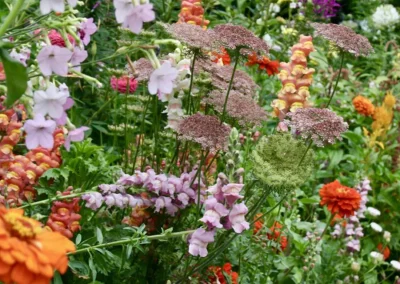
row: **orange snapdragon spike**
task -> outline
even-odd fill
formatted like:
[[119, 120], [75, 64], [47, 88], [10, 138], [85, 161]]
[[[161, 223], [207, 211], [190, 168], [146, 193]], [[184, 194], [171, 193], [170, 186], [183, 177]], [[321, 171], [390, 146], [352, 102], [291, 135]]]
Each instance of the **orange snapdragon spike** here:
[[42, 228], [41, 223], [33, 219], [23, 216], [23, 210], [19, 209], [7, 209], [0, 206], [0, 281], [6, 284], [11, 283], [21, 284], [30, 283], [46, 284], [50, 282], [56, 269], [63, 275], [68, 267], [68, 261], [67, 252], [75, 252], [75, 245], [69, 240], [58, 232], [50, 232]]
[[320, 205], [326, 205], [331, 214], [336, 214], [341, 217], [346, 217], [353, 216], [356, 211], [360, 208], [361, 197], [360, 193], [356, 190], [352, 188], [342, 185], [339, 181], [335, 180], [335, 181], [324, 185], [320, 190], [319, 195], [320, 193], [321, 200]]
[[209, 21], [204, 19], [204, 10], [201, 4], [201, 0], [182, 0], [181, 5], [181, 10], [178, 16], [179, 18], [178, 23], [186, 23], [200, 26], [205, 29], [206, 29], [209, 23]]

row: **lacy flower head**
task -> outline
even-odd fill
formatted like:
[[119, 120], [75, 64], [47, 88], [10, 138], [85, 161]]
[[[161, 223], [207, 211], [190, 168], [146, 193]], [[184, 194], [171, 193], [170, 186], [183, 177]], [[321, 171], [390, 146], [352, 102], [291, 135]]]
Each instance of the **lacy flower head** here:
[[[237, 120], [240, 125], [244, 126], [249, 124], [252, 125], [260, 125], [263, 120], [264, 122], [267, 118], [267, 115], [264, 109], [259, 106], [256, 101], [249, 96], [243, 96], [238, 92], [231, 90], [228, 101], [226, 107], [226, 111], [229, 116]], [[210, 93], [209, 97], [204, 99], [204, 103], [205, 102], [213, 106], [216, 111], [222, 113], [224, 107], [226, 92], [221, 90], [216, 90]]]
[[[307, 146], [303, 142], [296, 140], [288, 133], [281, 133], [279, 134], [275, 134], [269, 137], [263, 137], [258, 144], [252, 154], [253, 160], [253, 173], [258, 179], [276, 191], [280, 191], [284, 192], [292, 190], [304, 183], [311, 173], [313, 160], [313, 152], [309, 150], [305, 156]], [[304, 155], [304, 158], [302, 162], [301, 161]]]
[[251, 31], [241, 26], [230, 24], [221, 24], [214, 27], [214, 31], [225, 46], [230, 49], [239, 49], [243, 48], [247, 50], [246, 53], [259, 52], [267, 54], [269, 53], [269, 48], [267, 44], [263, 40], [258, 37]]
[[213, 152], [220, 150], [227, 151], [229, 136], [231, 128], [225, 124], [221, 124], [220, 120], [216, 116], [205, 115], [198, 113], [184, 119], [180, 124], [177, 131], [180, 139], [196, 142], [200, 144], [203, 149]]
[[311, 26], [316, 30], [316, 35], [321, 36], [328, 40], [333, 42], [340, 48], [344, 50], [357, 56], [367, 56], [373, 52], [373, 48], [367, 38], [354, 32], [351, 28], [342, 25], [332, 24], [312, 23]]
[[320, 205], [327, 205], [328, 210], [333, 214], [337, 214], [341, 217], [349, 217], [354, 215], [356, 211], [360, 208], [361, 197], [360, 193], [356, 190], [342, 185], [339, 181], [335, 180], [335, 181], [324, 185], [320, 190], [319, 195], [320, 193], [321, 200]]
[[400, 22], [400, 16], [396, 9], [393, 5], [387, 4], [389, 5], [382, 5], [378, 6], [376, 10], [372, 16], [372, 20], [374, 24], [377, 28], [384, 28], [393, 26], [398, 23]]
[[308, 108], [301, 108], [287, 115], [292, 119], [286, 122], [292, 129], [294, 131], [303, 137], [304, 139], [311, 138], [317, 146], [322, 147], [326, 143], [333, 144], [336, 140], [341, 140], [341, 134], [348, 129], [348, 124], [344, 122], [342, 117], [338, 116], [332, 111], [328, 109]]
[[175, 38], [184, 44], [192, 48], [199, 49], [211, 49], [218, 46], [217, 43], [217, 35], [211, 30], [203, 30], [200, 26], [184, 23], [176, 23], [178, 24], [166, 25], [164, 26], [167, 32]]

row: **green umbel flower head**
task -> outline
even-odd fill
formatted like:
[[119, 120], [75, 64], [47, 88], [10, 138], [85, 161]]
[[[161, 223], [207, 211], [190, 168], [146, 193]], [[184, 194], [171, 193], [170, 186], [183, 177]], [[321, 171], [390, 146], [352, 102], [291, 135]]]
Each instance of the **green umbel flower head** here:
[[252, 154], [253, 160], [253, 173], [259, 180], [272, 188], [276, 191], [283, 193], [294, 189], [304, 183], [311, 173], [313, 166], [313, 154], [312, 150], [309, 150], [300, 165], [299, 164], [306, 151], [307, 147], [302, 141], [296, 140], [288, 133], [280, 133], [267, 137], [263, 137], [259, 142]]

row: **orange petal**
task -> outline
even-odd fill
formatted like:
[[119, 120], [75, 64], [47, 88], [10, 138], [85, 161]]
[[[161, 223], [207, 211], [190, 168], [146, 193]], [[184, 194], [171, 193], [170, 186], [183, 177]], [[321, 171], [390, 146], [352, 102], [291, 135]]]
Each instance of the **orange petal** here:
[[12, 281], [18, 284], [20, 284], [31, 283], [34, 278], [34, 274], [33, 274], [26, 268], [24, 264], [16, 264], [13, 268], [11, 273], [11, 277]]

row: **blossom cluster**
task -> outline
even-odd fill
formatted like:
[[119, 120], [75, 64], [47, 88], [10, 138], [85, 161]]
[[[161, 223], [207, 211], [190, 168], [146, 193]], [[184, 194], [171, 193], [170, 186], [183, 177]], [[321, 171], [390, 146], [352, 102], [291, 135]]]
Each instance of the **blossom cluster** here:
[[204, 9], [201, 4], [201, 0], [181, 0], [181, 8], [180, 12], [178, 16], [179, 18], [178, 23], [186, 23], [200, 26], [205, 29], [206, 29], [209, 23], [209, 21], [205, 19], [204, 18]]
[[312, 76], [315, 71], [313, 68], [307, 68], [307, 57], [314, 49], [311, 36], [307, 36], [301, 35], [300, 38], [299, 43], [295, 44], [291, 49], [292, 53], [289, 63], [281, 62], [280, 64], [281, 70], [278, 76], [283, 86], [278, 95], [278, 99], [273, 100], [272, 105], [275, 115], [279, 117], [282, 121], [288, 112], [292, 112], [299, 108], [309, 107], [308, 99], [310, 95], [309, 88], [312, 82]]
[[204, 203], [205, 207], [205, 211], [200, 221], [203, 222], [206, 227], [197, 229], [191, 236], [189, 240], [189, 253], [195, 256], [205, 257], [208, 253], [207, 248], [208, 243], [213, 243], [216, 230], [221, 228], [232, 229], [237, 233], [241, 233], [245, 230], [249, 230], [249, 223], [245, 220], [245, 216], [248, 212], [248, 209], [244, 203], [236, 203], [236, 201], [245, 197], [239, 194], [245, 184], [230, 183], [224, 174], [220, 173], [217, 180], [216, 184], [206, 190], [211, 194]]

